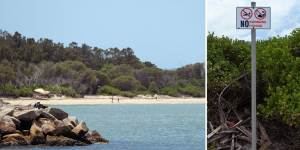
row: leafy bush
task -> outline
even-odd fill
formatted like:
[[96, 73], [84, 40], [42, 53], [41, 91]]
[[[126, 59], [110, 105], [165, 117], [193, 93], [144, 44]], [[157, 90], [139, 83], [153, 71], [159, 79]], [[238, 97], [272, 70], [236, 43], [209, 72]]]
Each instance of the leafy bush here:
[[33, 92], [34, 88], [32, 87], [22, 87], [16, 90], [17, 92], [16, 91], [16, 96], [25, 97], [29, 97], [33, 96]]
[[135, 91], [140, 88], [141, 85], [139, 81], [137, 81], [134, 77], [130, 76], [122, 76], [118, 77], [112, 81], [112, 85], [123, 91]]
[[16, 88], [13, 84], [7, 83], [9, 84], [1, 84], [0, 87], [0, 95], [5, 96], [18, 96], [16, 89]]
[[100, 95], [120, 95], [121, 91], [118, 89], [108, 85], [106, 85], [102, 87], [97, 90], [97, 94]]
[[79, 97], [79, 93], [78, 95], [75, 90], [72, 87], [68, 86], [51, 85], [46, 85], [48, 86], [45, 86], [45, 90], [51, 91], [50, 92], [53, 94], [63, 95], [73, 97]]
[[11, 82], [15, 80], [15, 73], [13, 69], [9, 66], [6, 66], [2, 64], [0, 64], [0, 82], [1, 84]]
[[258, 68], [260, 75], [261, 80], [265, 83], [265, 90], [267, 95], [264, 99], [264, 103], [259, 106], [260, 113], [269, 118], [279, 118], [289, 125], [300, 125], [300, 78], [299, 74], [300, 70], [300, 59], [294, 55], [291, 51], [292, 50], [299, 48], [299, 44], [295, 44], [300, 42], [300, 30], [294, 30], [291, 35], [284, 37], [275, 37], [268, 40], [259, 42], [258, 53]]
[[201, 97], [205, 96], [205, 90], [202, 88], [195, 86], [191, 84], [188, 84], [183, 87], [179, 88], [179, 92], [185, 95], [190, 95], [196, 97]]
[[173, 96], [179, 96], [179, 93], [176, 87], [165, 87], [160, 90], [161, 94]]
[[9, 84], [4, 84], [0, 85], [0, 95], [4, 96], [15, 97], [28, 97], [33, 95], [33, 91], [34, 87], [23, 87], [19, 88], [13, 85], [13, 84], [7, 83]]
[[119, 94], [122, 96], [132, 98], [136, 96], [138, 94], [136, 94], [132, 92], [127, 91], [123, 91]]
[[122, 64], [118, 66], [114, 66], [111, 70], [109, 70], [108, 74], [109, 74], [111, 79], [115, 79], [116, 77], [123, 76], [133, 76], [133, 67], [130, 66], [126, 64]]

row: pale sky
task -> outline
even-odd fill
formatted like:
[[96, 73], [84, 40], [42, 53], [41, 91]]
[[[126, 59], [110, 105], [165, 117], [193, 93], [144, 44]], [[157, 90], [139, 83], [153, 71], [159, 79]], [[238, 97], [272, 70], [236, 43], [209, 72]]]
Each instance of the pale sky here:
[[11, 33], [17, 31], [26, 37], [43, 38], [48, 38], [66, 45], [71, 42], [74, 41], [80, 44], [85, 43], [91, 46], [95, 46], [106, 49], [112, 47], [124, 48], [131, 47], [142, 61], [150, 61], [162, 68], [166, 69], [170, 69], [197, 62], [204, 62], [205, 56], [205, 37], [204, 0], [25, 0], [0, 0], [0, 29], [5, 30]]
[[[213, 32], [219, 36], [223, 35], [228, 36], [232, 38], [236, 38], [246, 40], [250, 40], [250, 30], [246, 30], [236, 29], [235, 23], [236, 19], [236, 6], [251, 6], [251, 0], [207, 0], [207, 19], [208, 23], [207, 24], [209, 32]], [[288, 34], [294, 29], [300, 27], [300, 0], [256, 0], [256, 6], [260, 6], [271, 7], [271, 22], [272, 30], [257, 30], [257, 39], [265, 39], [272, 36], [278, 36], [276, 35], [283, 36]]]

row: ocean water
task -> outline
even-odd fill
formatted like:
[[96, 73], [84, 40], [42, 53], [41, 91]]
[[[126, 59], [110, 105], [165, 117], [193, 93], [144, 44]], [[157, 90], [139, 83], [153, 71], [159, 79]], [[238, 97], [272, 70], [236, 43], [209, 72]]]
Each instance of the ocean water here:
[[42, 149], [69, 150], [135, 150], [205, 150], [205, 106], [198, 104], [175, 104], [135, 105], [120, 104], [122, 105], [86, 105], [64, 106], [54, 106], [61, 108], [73, 116], [76, 116], [80, 120], [84, 120], [87, 124], [90, 130], [96, 129], [106, 139], [110, 140], [110, 144], [96, 144], [88, 146], [64, 147], [49, 147], [41, 146], [19, 147], [12, 147], [8, 149], [29, 149], [38, 150]]

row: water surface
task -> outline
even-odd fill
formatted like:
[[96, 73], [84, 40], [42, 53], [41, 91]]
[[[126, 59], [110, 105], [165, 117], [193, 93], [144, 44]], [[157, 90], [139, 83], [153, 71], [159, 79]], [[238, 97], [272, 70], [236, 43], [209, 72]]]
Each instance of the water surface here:
[[[125, 104], [117, 105], [90, 105], [54, 106], [61, 108], [73, 116], [77, 116], [78, 120], [84, 120], [90, 129], [95, 129], [100, 132], [102, 136], [110, 140], [110, 143], [103, 145], [97, 144], [81, 147], [21, 147], [21, 149], [31, 149], [38, 150], [42, 149], [79, 150], [98, 150], [96, 149], [105, 150], [204, 150], [205, 136], [205, 109], [204, 105], [198, 104], [160, 104], [148, 105], [150, 104], [142, 105], [129, 105]], [[12, 149], [20, 149], [20, 147], [16, 148], [9, 148]]]

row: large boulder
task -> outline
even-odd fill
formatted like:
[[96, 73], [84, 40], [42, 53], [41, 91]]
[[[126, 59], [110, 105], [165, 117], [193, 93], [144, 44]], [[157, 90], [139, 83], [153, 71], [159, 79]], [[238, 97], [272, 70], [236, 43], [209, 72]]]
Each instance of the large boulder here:
[[45, 135], [53, 135], [57, 136], [62, 135], [70, 137], [74, 137], [74, 135], [71, 131], [72, 128], [70, 127], [62, 121], [60, 120], [53, 120], [46, 118], [39, 118], [38, 122], [42, 130]]
[[17, 119], [17, 118], [10, 116], [6, 116], [2, 117], [1, 121], [9, 122], [13, 122], [15, 125], [16, 129], [18, 129], [19, 128], [21, 123], [20, 120]]
[[45, 110], [56, 118], [60, 120], [62, 120], [68, 117], [68, 113], [67, 113], [62, 110], [58, 108], [46, 108]]
[[78, 124], [78, 122], [77, 118], [73, 116], [70, 116], [68, 117], [64, 119], [63, 118], [63, 122], [73, 128], [77, 126]]
[[53, 132], [53, 135], [57, 135], [72, 136], [69, 134], [72, 134], [72, 128], [70, 127], [62, 121], [60, 120], [56, 120], [54, 121], [55, 129]]
[[0, 143], [0, 146], [15, 146], [26, 145], [30, 144], [28, 142], [28, 138], [24, 136], [23, 135], [18, 133], [13, 133], [15, 134], [10, 134], [3, 136], [3, 137]]
[[13, 114], [14, 108], [12, 107], [11, 107], [4, 106], [0, 107], [0, 118], [2, 118], [2, 117], [7, 115], [10, 116]]
[[88, 127], [87, 127], [85, 122], [81, 121], [76, 127], [72, 129], [72, 132], [76, 134], [78, 137], [82, 137], [89, 131]]
[[53, 120], [57, 120], [57, 118], [51, 114], [45, 111], [42, 111], [40, 115], [41, 118], [45, 118], [55, 121]]
[[0, 121], [0, 134], [5, 134], [3, 135], [8, 134], [15, 133], [16, 131], [16, 127], [13, 121], [9, 120], [11, 121], [7, 121], [7, 120], [5, 121]]
[[44, 136], [42, 128], [41, 128], [39, 123], [35, 121], [32, 124], [32, 125], [29, 132], [30, 132], [30, 142], [32, 145], [43, 144], [45, 143], [45, 136]]
[[13, 114], [13, 118], [14, 117], [18, 119], [22, 122], [24, 121], [25, 122], [30, 122], [36, 119], [41, 113], [42, 112], [37, 109], [30, 109], [28, 110], [15, 110]]
[[55, 126], [54, 121], [47, 118], [39, 118], [38, 122], [41, 124], [41, 128], [44, 134], [47, 135], [53, 135], [53, 131], [55, 130]]
[[67, 137], [61, 136], [53, 136], [47, 135], [46, 140], [46, 145], [53, 146], [76, 146], [74, 145], [78, 146], [82, 146], [87, 145], [87, 144], [80, 141], [75, 140]]
[[100, 143], [105, 144], [109, 143], [109, 141], [101, 136], [101, 134], [94, 130], [90, 133], [88, 133], [85, 135], [85, 139], [86, 139], [92, 143]]

